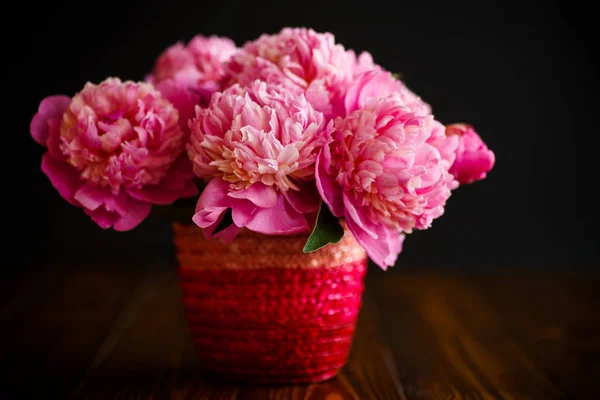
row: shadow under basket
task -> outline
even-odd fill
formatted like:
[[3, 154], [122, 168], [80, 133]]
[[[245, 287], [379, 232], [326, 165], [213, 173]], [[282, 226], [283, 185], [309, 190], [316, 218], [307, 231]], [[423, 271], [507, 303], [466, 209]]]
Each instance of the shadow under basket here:
[[367, 257], [364, 251], [347, 230], [341, 241], [310, 253], [302, 253], [308, 235], [286, 236], [267, 236], [245, 231], [230, 243], [205, 239], [201, 229], [195, 226], [175, 223], [173, 227], [179, 265], [178, 269], [184, 305], [192, 337], [200, 363], [204, 369], [215, 372], [229, 380], [263, 383], [286, 383], [317, 382], [333, 377], [346, 362], [352, 345], [357, 317], [362, 304]]

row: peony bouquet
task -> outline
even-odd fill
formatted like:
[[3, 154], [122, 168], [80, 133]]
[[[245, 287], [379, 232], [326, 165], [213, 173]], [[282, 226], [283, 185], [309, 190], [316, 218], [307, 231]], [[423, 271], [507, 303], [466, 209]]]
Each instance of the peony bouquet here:
[[209, 237], [229, 242], [245, 229], [266, 235], [289, 235], [310, 232], [303, 250], [309, 252], [339, 241], [343, 234], [342, 222], [374, 262], [382, 268], [394, 265], [406, 234], [428, 228], [443, 214], [446, 202], [459, 185], [483, 179], [496, 159], [472, 127], [465, 124], [446, 125], [436, 120], [430, 106], [391, 73], [375, 63], [368, 52], [358, 55], [335, 42], [333, 35], [302, 28], [286, 28], [273, 35], [265, 34], [239, 48], [229, 38], [195, 36], [188, 44], [177, 43], [164, 51], [142, 83], [109, 78], [98, 84], [88, 83], [72, 97], [60, 95], [44, 98], [29, 127], [34, 140], [48, 149], [42, 159], [42, 169], [63, 199], [80, 208], [100, 227], [124, 231], [134, 228], [147, 217], [153, 204], [172, 204], [176, 199], [199, 196], [195, 212], [189, 217]]
[[446, 125], [435, 119], [432, 108], [395, 75], [376, 64], [368, 52], [358, 55], [335, 42], [333, 35], [302, 28], [286, 28], [273, 35], [265, 34], [239, 48], [228, 38], [195, 36], [188, 44], [178, 43], [163, 51], [143, 81], [135, 82], [111, 78], [99, 83], [88, 83], [72, 97], [58, 95], [44, 98], [29, 127], [34, 140], [47, 148], [41, 163], [42, 170], [65, 201], [82, 209], [100, 228], [126, 231], [135, 228], [148, 216], [153, 205], [169, 205], [183, 198], [197, 199], [195, 211], [190, 209], [187, 225], [173, 221], [183, 301], [196, 350], [205, 368], [244, 380], [285, 383], [319, 381], [334, 376], [347, 360], [361, 303], [368, 257], [383, 270], [395, 264], [407, 234], [428, 228], [441, 216], [452, 191], [463, 185], [486, 178], [496, 159], [472, 126], [463, 123]]

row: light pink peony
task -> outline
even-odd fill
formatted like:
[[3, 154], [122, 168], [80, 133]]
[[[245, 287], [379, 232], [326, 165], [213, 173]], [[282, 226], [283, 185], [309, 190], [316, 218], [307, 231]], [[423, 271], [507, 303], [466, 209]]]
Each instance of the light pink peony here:
[[48, 148], [42, 159], [42, 169], [63, 198], [75, 206], [81, 207], [103, 229], [112, 227], [118, 231], [126, 231], [134, 228], [149, 214], [152, 204], [169, 204], [181, 197], [190, 197], [198, 194], [191, 165], [184, 152], [187, 137], [185, 127], [179, 119], [179, 113], [173, 104], [179, 105], [185, 115], [193, 106], [188, 97], [171, 82], [166, 82], [159, 87], [167, 97], [147, 83], [122, 82], [116, 78], [110, 78], [97, 85], [88, 82], [83, 89], [71, 99], [66, 96], [51, 96], [44, 99], [31, 122], [30, 129], [32, 137], [40, 144]]
[[314, 184], [314, 164], [319, 150], [326, 141], [325, 132], [325, 121], [322, 113], [315, 111], [303, 96], [295, 94], [282, 87], [269, 86], [264, 82], [257, 81], [244, 89], [238, 84], [214, 95], [207, 109], [196, 108], [196, 117], [190, 123], [192, 134], [188, 154], [193, 163], [195, 174], [209, 182], [199, 199], [193, 221], [205, 230], [205, 234], [210, 237], [227, 209], [231, 209], [233, 224], [215, 236], [223, 240], [230, 240], [244, 227], [263, 234], [292, 234], [308, 230], [310, 222], [318, 208], [320, 200]]
[[189, 89], [199, 97], [199, 102], [204, 105], [208, 104], [211, 95], [215, 92], [221, 90], [221, 81], [224, 76], [224, 70], [223, 63], [230, 59], [238, 50], [234, 42], [230, 39], [216, 36], [206, 37], [197, 34], [186, 46], [180, 41], [167, 49], [158, 57], [152, 74], [148, 80], [156, 83], [171, 79], [180, 85]]
[[461, 184], [465, 184], [484, 179], [495, 164], [495, 155], [486, 145], [480, 137], [470, 125], [459, 123], [448, 125], [445, 132], [448, 137], [454, 137], [458, 138], [459, 142], [456, 154], [456, 159], [452, 165], [450, 171]]
[[378, 69], [374, 69], [366, 72], [357, 77], [349, 87], [344, 97], [344, 115], [350, 115], [353, 111], [367, 107], [383, 98], [393, 94], [397, 95], [404, 104], [410, 107], [413, 112], [422, 116], [431, 114], [431, 107], [419, 97], [405, 86], [403, 82], [393, 77], [391, 73]]
[[251, 84], [258, 79], [285, 87], [296, 94], [304, 93], [307, 99], [315, 109], [324, 113], [328, 116], [335, 112], [332, 105], [343, 93], [346, 87], [352, 79], [357, 60], [355, 54], [347, 52], [342, 45], [336, 43], [333, 35], [329, 33], [318, 33], [311, 29], [299, 28], [285, 28], [276, 35], [262, 35], [257, 40], [246, 43], [241, 52], [233, 57], [226, 67], [232, 82], [236, 82], [245, 85]]
[[335, 216], [344, 217], [348, 227], [375, 263], [384, 269], [394, 264], [401, 249], [405, 233], [410, 233], [414, 229], [427, 229], [434, 219], [443, 214], [445, 203], [456, 183], [448, 172], [457, 143], [453, 138], [444, 138], [444, 127], [429, 115], [419, 115], [410, 108], [401, 94], [396, 93], [388, 97], [374, 101], [367, 101], [365, 107], [357, 109], [345, 118], [337, 117], [332, 128], [330, 144], [323, 147], [316, 164], [316, 182], [321, 196]]

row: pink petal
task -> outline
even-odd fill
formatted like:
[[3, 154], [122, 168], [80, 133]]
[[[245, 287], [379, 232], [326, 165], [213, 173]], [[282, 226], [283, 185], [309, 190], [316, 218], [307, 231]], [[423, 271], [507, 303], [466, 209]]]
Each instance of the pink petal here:
[[245, 227], [252, 218], [258, 207], [251, 202], [246, 200], [234, 200], [231, 207], [232, 209], [232, 218], [235, 224], [239, 227]]
[[328, 117], [333, 117], [332, 105], [331, 106], [327, 88], [326, 88], [322, 79], [315, 80], [307, 87], [305, 95], [307, 99], [315, 109], [321, 112]]
[[237, 199], [246, 199], [258, 206], [264, 208], [270, 208], [274, 206], [277, 201], [277, 194], [275, 190], [272, 186], [265, 185], [259, 182], [258, 182], [245, 189], [237, 191], [230, 191], [227, 196]]
[[49, 153], [45, 153], [42, 158], [42, 162], [41, 169], [48, 177], [54, 187], [64, 199], [73, 205], [79, 206], [79, 204], [74, 198], [77, 191], [82, 184], [78, 171], [69, 164], [55, 159]]
[[398, 255], [402, 252], [403, 244], [406, 235], [390, 229], [386, 229], [380, 236], [384, 235], [384, 240], [388, 243], [389, 255], [384, 261], [384, 263], [390, 266], [394, 266], [396, 262]]
[[229, 188], [229, 184], [220, 178], [213, 178], [204, 190], [198, 201], [196, 208], [196, 212], [192, 218], [193, 222], [200, 227], [204, 229], [204, 234], [206, 238], [213, 238], [212, 234], [221, 221], [223, 215], [228, 208], [232, 208], [232, 216], [235, 223], [213, 236], [225, 242], [232, 240], [241, 230], [243, 225], [236, 226], [236, 212], [240, 212], [240, 205], [246, 204], [253, 205], [249, 201], [241, 200], [234, 200], [227, 196]]
[[342, 195], [345, 208], [345, 215], [347, 220], [352, 220], [355, 224], [361, 228], [361, 230], [370, 236], [374, 239], [378, 239], [377, 230], [377, 226], [376, 226], [370, 222], [368, 217], [365, 217], [364, 212], [365, 212], [364, 207], [359, 206], [356, 202], [354, 196], [347, 192], [344, 192]]
[[57, 119], [48, 120], [48, 135], [46, 143], [48, 148], [48, 152], [57, 160], [67, 160], [60, 147], [61, 140], [60, 135], [60, 125], [61, 121]]
[[34, 116], [30, 124], [30, 132], [34, 140], [38, 143], [46, 147], [49, 133], [48, 124], [49, 120], [56, 120], [61, 121], [63, 115], [71, 101], [69, 97], [62, 95], [58, 95], [54, 96], [49, 96], [43, 99], [38, 107], [38, 111]]
[[302, 214], [293, 209], [285, 199], [283, 195], [279, 195], [275, 206], [271, 208], [258, 208], [252, 218], [246, 226], [249, 230], [269, 235], [284, 235], [298, 233], [307, 231], [309, 227], [305, 218]]
[[371, 260], [384, 270], [389, 266], [394, 265], [398, 255], [402, 249], [402, 245], [405, 235], [399, 233], [382, 226], [378, 226], [377, 233], [378, 239], [375, 239], [367, 233], [357, 224], [350, 218], [346, 218], [346, 223], [349, 229], [353, 234], [358, 243], [365, 249]]
[[469, 184], [486, 178], [487, 174], [493, 167], [495, 163], [495, 156], [492, 151], [485, 149], [484, 151], [476, 152], [466, 152], [462, 154], [460, 158], [455, 161], [450, 171], [461, 184]]
[[151, 205], [147, 203], [141, 202], [135, 200], [130, 198], [127, 202], [127, 209], [126, 214], [121, 217], [115, 222], [113, 227], [115, 231], [127, 231], [132, 229], [139, 225], [149, 214], [151, 209]]
[[104, 208], [109, 211], [115, 212], [122, 216], [126, 214], [127, 210], [127, 205], [132, 200], [128, 200], [128, 196], [124, 193], [119, 193], [121, 194], [114, 196], [111, 192], [111, 196], [106, 197], [104, 203]]
[[404, 85], [401, 81], [394, 79], [390, 72], [379, 69], [375, 69], [366, 72], [359, 76], [352, 84], [346, 92], [344, 102], [346, 117], [356, 110], [364, 107], [371, 102], [392, 95], [398, 96], [404, 104], [412, 109], [417, 115], [431, 115], [431, 107], [421, 99]]
[[140, 223], [147, 216], [150, 211], [150, 205], [127, 197], [124, 193], [115, 195], [107, 189], [99, 187], [90, 182], [86, 182], [75, 194], [75, 198], [82, 206], [87, 214], [100, 226], [105, 229], [113, 226], [116, 231], [124, 231], [132, 229]]
[[174, 81], [182, 87], [188, 88], [191, 87], [195, 87], [198, 83], [202, 77], [202, 75], [193, 64], [183, 68], [175, 72], [173, 77]]
[[358, 109], [359, 96], [365, 84], [369, 82], [370, 77], [369, 71], [356, 79], [354, 83], [348, 90], [345, 97], [344, 103], [346, 116], [350, 115], [354, 110]]
[[334, 177], [328, 174], [324, 167], [324, 164], [328, 163], [327, 156], [330, 158], [329, 150], [324, 147], [317, 158], [315, 166], [315, 176], [317, 189], [323, 200], [328, 206], [333, 215], [340, 218], [344, 212], [344, 208], [342, 196], [342, 187], [335, 181]]
[[104, 204], [105, 200], [113, 194], [107, 189], [102, 188], [90, 182], [84, 183], [75, 194], [74, 198], [85, 208], [91, 211], [93, 211], [97, 209]]
[[231, 198], [227, 196], [229, 189], [229, 183], [228, 183], [219, 177], [214, 177], [207, 185], [202, 192], [197, 202], [196, 211], [197, 212], [205, 208], [214, 207], [218, 207], [227, 208], [231, 206]]
[[216, 226], [220, 218], [227, 209], [228, 208], [222, 207], [213, 207], [209, 209], [202, 209], [198, 211], [193, 215], [192, 220], [195, 224], [201, 228], [207, 228], [214, 225]]
[[486, 145], [478, 134], [471, 125], [460, 123], [448, 125], [445, 131], [446, 135], [459, 137], [459, 142], [456, 151], [456, 159], [450, 169], [450, 173], [462, 184], [467, 184], [479, 180], [484, 179], [495, 164], [495, 155]]
[[320, 197], [316, 186], [311, 182], [299, 186], [300, 191], [293, 190], [289, 190], [283, 193], [289, 204], [298, 212], [304, 214], [310, 213], [318, 211], [320, 204]]
[[193, 222], [201, 228], [207, 228], [217, 223], [222, 215], [232, 204], [232, 199], [227, 196], [229, 189], [229, 184], [220, 178], [213, 178], [204, 189], [197, 203], [194, 216], [192, 218]]
[[345, 107], [346, 115], [350, 115], [354, 111], [364, 106], [369, 99], [374, 99], [386, 97], [395, 92], [402, 91], [402, 83], [393, 79], [391, 73], [375, 69], [364, 73], [358, 77], [348, 90], [346, 94], [344, 103]]
[[84, 212], [91, 217], [92, 220], [103, 229], [107, 229], [111, 227], [119, 220], [120, 216], [118, 213], [108, 211], [104, 208], [101, 207], [95, 210], [91, 210], [84, 208]]
[[172, 103], [179, 113], [179, 123], [184, 131], [189, 131], [188, 122], [194, 115], [194, 109], [197, 104], [199, 104], [200, 99], [172, 80], [164, 80], [157, 84], [156, 87], [167, 100]]

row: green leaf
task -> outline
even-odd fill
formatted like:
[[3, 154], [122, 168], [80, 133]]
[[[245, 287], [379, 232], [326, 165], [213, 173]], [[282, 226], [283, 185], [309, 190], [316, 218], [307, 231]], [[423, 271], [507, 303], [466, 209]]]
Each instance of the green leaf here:
[[397, 72], [396, 73], [392, 73], [392, 77], [398, 80], [402, 79], [401, 78], [401, 74]]
[[321, 203], [320, 209], [318, 213], [316, 224], [303, 249], [304, 253], [315, 251], [331, 243], [338, 243], [341, 239], [344, 233], [343, 229], [339, 222], [338, 218], [333, 215], [325, 203]]
[[225, 211], [225, 213], [221, 221], [216, 228], [213, 233], [213, 236], [218, 233], [222, 231], [228, 227], [232, 224], [233, 224], [232, 214], [232, 210], [233, 209], [229, 208]]

